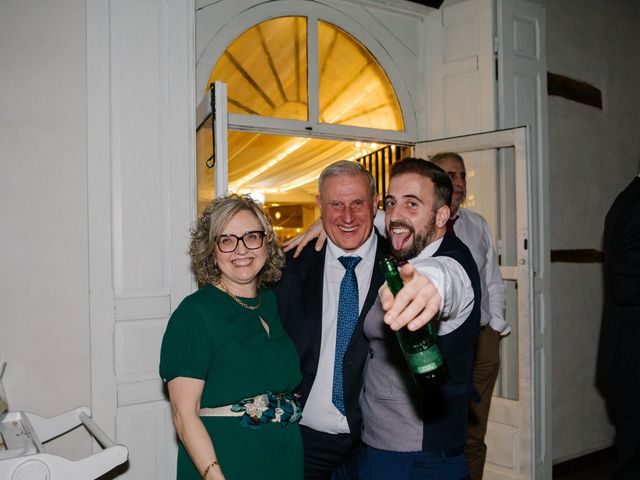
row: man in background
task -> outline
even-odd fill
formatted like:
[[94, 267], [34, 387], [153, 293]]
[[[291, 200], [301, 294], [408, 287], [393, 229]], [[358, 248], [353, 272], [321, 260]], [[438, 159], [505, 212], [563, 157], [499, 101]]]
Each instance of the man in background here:
[[470, 408], [466, 447], [471, 480], [482, 480], [487, 448], [485, 438], [492, 395], [500, 367], [500, 339], [511, 331], [505, 320], [505, 286], [499, 268], [493, 244], [492, 236], [486, 221], [482, 216], [461, 207], [466, 197], [466, 171], [463, 158], [458, 153], [444, 152], [431, 157], [430, 161], [441, 167], [451, 178], [453, 186], [453, 195], [451, 205], [451, 215], [446, 229], [453, 233], [465, 243], [470, 250], [477, 265], [480, 277], [482, 295], [481, 308], [481, 330], [475, 346], [475, 355], [473, 371], [473, 383], [480, 396], [479, 401], [472, 401]]

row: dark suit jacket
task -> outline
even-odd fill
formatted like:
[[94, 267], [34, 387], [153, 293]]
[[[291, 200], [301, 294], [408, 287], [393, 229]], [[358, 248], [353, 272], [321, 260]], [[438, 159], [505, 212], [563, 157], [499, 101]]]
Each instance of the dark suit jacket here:
[[[302, 396], [302, 405], [306, 402], [315, 378], [318, 367], [323, 319], [322, 306], [323, 281], [326, 246], [319, 252], [314, 251], [314, 241], [305, 248], [296, 260], [289, 251], [282, 279], [275, 288], [278, 301], [280, 318], [296, 346], [299, 354], [303, 378], [299, 391]], [[363, 382], [362, 374], [369, 347], [363, 332], [363, 324], [364, 318], [376, 299], [379, 288], [385, 280], [377, 262], [387, 254], [386, 240], [376, 232], [378, 238], [375, 262], [370, 287], [343, 361], [344, 400], [347, 419], [352, 436], [356, 439], [360, 438], [362, 417], [359, 405], [359, 397]], [[335, 319], [326, 319], [323, 321], [338, 321]]]
[[626, 189], [616, 198], [605, 220], [604, 246], [605, 264], [605, 303], [599, 353], [599, 367], [602, 381], [614, 381], [630, 385], [640, 386], [640, 178], [636, 177]]

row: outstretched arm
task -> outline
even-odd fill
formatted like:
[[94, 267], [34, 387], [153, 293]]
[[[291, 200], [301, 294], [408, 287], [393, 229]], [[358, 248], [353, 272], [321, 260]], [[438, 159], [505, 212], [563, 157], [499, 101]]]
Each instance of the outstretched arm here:
[[442, 305], [442, 298], [435, 284], [428, 277], [417, 272], [411, 264], [404, 264], [400, 270], [400, 274], [405, 286], [399, 291], [397, 296], [393, 296], [386, 283], [379, 290], [382, 307], [386, 312], [384, 320], [392, 330], [398, 330], [406, 326], [409, 330], [414, 331], [425, 325], [437, 315]]
[[317, 218], [305, 232], [294, 237], [283, 244], [283, 250], [287, 252], [295, 248], [294, 258], [298, 257], [305, 246], [314, 239], [316, 239], [315, 250], [320, 251], [325, 243], [327, 236], [322, 225], [321, 219]]
[[386, 284], [379, 291], [383, 309], [387, 312], [383, 320], [395, 331], [405, 326], [412, 331], [419, 329], [438, 315], [443, 321], [440, 325], [438, 333], [444, 335], [456, 329], [466, 320], [474, 305], [474, 295], [470, 280], [468, 276], [460, 264], [451, 258], [441, 257], [421, 259], [412, 264], [405, 264], [400, 271], [400, 275], [404, 282], [404, 286], [394, 299]]
[[[305, 246], [313, 240], [316, 239], [315, 250], [320, 251], [326, 241], [327, 236], [320, 219], [318, 217], [306, 231], [294, 237], [283, 244], [283, 249], [285, 253], [295, 248], [295, 251], [293, 257], [297, 258]], [[374, 220], [374, 225], [383, 236], [385, 236], [384, 218], [384, 211], [380, 210], [377, 210]]]

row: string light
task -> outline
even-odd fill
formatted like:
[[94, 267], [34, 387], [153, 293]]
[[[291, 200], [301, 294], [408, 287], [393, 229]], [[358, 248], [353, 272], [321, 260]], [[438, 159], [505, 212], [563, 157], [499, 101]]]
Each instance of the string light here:
[[242, 186], [251, 180], [277, 164], [299, 149], [311, 140], [309, 139], [303, 139], [296, 142], [288, 147], [274, 158], [261, 167], [235, 182], [229, 185], [229, 190], [235, 192]]

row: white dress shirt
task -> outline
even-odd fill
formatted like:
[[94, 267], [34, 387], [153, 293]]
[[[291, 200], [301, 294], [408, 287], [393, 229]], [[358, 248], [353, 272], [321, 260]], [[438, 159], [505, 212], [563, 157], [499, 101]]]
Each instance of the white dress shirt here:
[[462, 325], [472, 311], [474, 303], [474, 291], [470, 280], [462, 265], [452, 258], [445, 256], [432, 257], [442, 243], [442, 237], [430, 244], [416, 257], [408, 261], [418, 272], [428, 277], [435, 285], [442, 299], [440, 310], [440, 319], [438, 335], [445, 335], [452, 332]]
[[460, 207], [458, 211], [458, 218], [453, 227], [455, 233], [468, 247], [477, 265], [480, 277], [482, 294], [481, 307], [481, 325], [488, 325], [503, 336], [508, 334], [511, 330], [505, 319], [505, 294], [506, 288], [499, 267], [493, 244], [492, 235], [485, 219], [480, 214]]
[[315, 430], [331, 434], [344, 433], [350, 433], [346, 416], [342, 415], [332, 402], [333, 380], [338, 308], [340, 285], [346, 269], [337, 259], [342, 256], [360, 256], [362, 259], [355, 268], [355, 273], [358, 281], [359, 305], [360, 313], [369, 290], [375, 259], [377, 244], [377, 236], [372, 233], [367, 241], [355, 251], [346, 253], [327, 237], [327, 245], [324, 268], [322, 307], [322, 334], [319, 361], [316, 376], [304, 408], [300, 423]]

